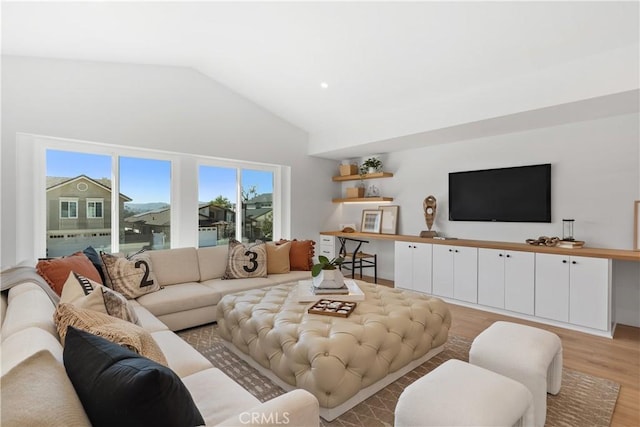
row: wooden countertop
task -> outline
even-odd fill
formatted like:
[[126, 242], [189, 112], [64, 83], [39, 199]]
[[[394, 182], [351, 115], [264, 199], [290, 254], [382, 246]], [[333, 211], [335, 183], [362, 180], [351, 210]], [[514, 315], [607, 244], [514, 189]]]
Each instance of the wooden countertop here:
[[406, 235], [399, 235], [353, 232], [354, 233], [347, 233], [339, 231], [324, 231], [319, 234], [341, 237], [348, 237], [372, 240], [403, 241], [421, 243], [429, 243], [441, 245], [458, 246], [467, 246], [492, 249], [499, 249], [529, 252], [554, 254], [576, 256], [581, 256], [640, 262], [640, 251], [618, 249], [596, 248], [585, 246], [578, 249], [538, 246], [531, 245], [524, 243], [505, 242], [478, 240], [455, 239], [443, 240]]

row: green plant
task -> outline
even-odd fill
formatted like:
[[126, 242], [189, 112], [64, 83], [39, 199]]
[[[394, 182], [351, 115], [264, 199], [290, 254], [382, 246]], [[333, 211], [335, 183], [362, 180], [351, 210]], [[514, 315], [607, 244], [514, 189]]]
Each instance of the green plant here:
[[365, 174], [368, 172], [369, 168], [373, 168], [377, 171], [378, 170], [382, 167], [382, 163], [381, 160], [375, 157], [372, 157], [367, 159], [361, 164], [360, 171], [361, 174]]
[[344, 262], [344, 258], [340, 257], [332, 258], [334, 259], [330, 260], [325, 256], [321, 255], [318, 257], [319, 263], [313, 265], [311, 272], [312, 272], [312, 277], [317, 277], [320, 273], [321, 270], [334, 270], [338, 268]]

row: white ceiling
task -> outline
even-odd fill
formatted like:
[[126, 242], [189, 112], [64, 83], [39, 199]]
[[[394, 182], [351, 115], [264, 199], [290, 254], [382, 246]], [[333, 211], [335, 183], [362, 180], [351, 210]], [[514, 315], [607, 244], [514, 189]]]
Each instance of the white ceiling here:
[[[380, 117], [393, 117], [394, 111], [410, 115], [413, 108], [417, 112], [426, 100], [443, 99], [477, 88], [489, 87], [579, 60], [638, 45], [638, 2], [406, 2], [257, 2], [100, 2], [2, 2], [2, 50], [4, 54], [57, 58], [192, 67], [308, 132], [311, 140], [327, 134], [349, 149], [327, 150], [328, 157], [359, 153], [355, 146], [437, 128], [425, 123], [424, 129], [389, 126], [379, 134], [364, 132], [367, 127], [374, 129]], [[363, 133], [354, 137], [352, 127], [355, 122]], [[325, 91], [319, 84], [324, 81], [330, 85]], [[334, 130], [351, 129], [341, 135]]]

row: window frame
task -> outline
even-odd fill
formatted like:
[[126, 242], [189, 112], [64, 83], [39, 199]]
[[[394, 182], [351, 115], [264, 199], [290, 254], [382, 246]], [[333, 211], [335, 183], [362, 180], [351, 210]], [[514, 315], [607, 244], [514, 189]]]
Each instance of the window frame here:
[[[104, 198], [87, 198], [86, 201], [86, 215], [87, 219], [104, 219]], [[93, 203], [98, 203], [102, 206], [100, 210], [101, 214], [100, 216], [90, 216], [91, 209], [90, 208], [90, 204]]]
[[[59, 197], [59, 220], [77, 220], [79, 217], [79, 211], [78, 206], [79, 198], [69, 197]], [[65, 203], [72, 204], [75, 204], [75, 216], [63, 216], [63, 211], [62, 204]], [[67, 208], [68, 213], [71, 209]]]

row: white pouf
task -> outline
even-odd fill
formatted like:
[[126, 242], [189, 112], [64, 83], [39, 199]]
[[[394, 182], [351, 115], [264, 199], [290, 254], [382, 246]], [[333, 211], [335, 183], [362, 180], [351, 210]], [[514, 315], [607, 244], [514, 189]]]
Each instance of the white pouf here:
[[556, 394], [560, 391], [562, 378], [562, 344], [560, 338], [555, 334], [538, 328], [507, 322], [499, 321], [492, 325], [476, 337], [472, 344], [469, 355], [469, 363], [479, 366], [513, 379], [523, 384], [531, 391], [534, 400], [535, 426], [543, 427], [546, 419], [547, 393]]
[[395, 427], [422, 426], [497, 426], [532, 425], [534, 417], [532, 395], [525, 386], [509, 378], [456, 359], [451, 359], [407, 387], [400, 396], [395, 411]]

